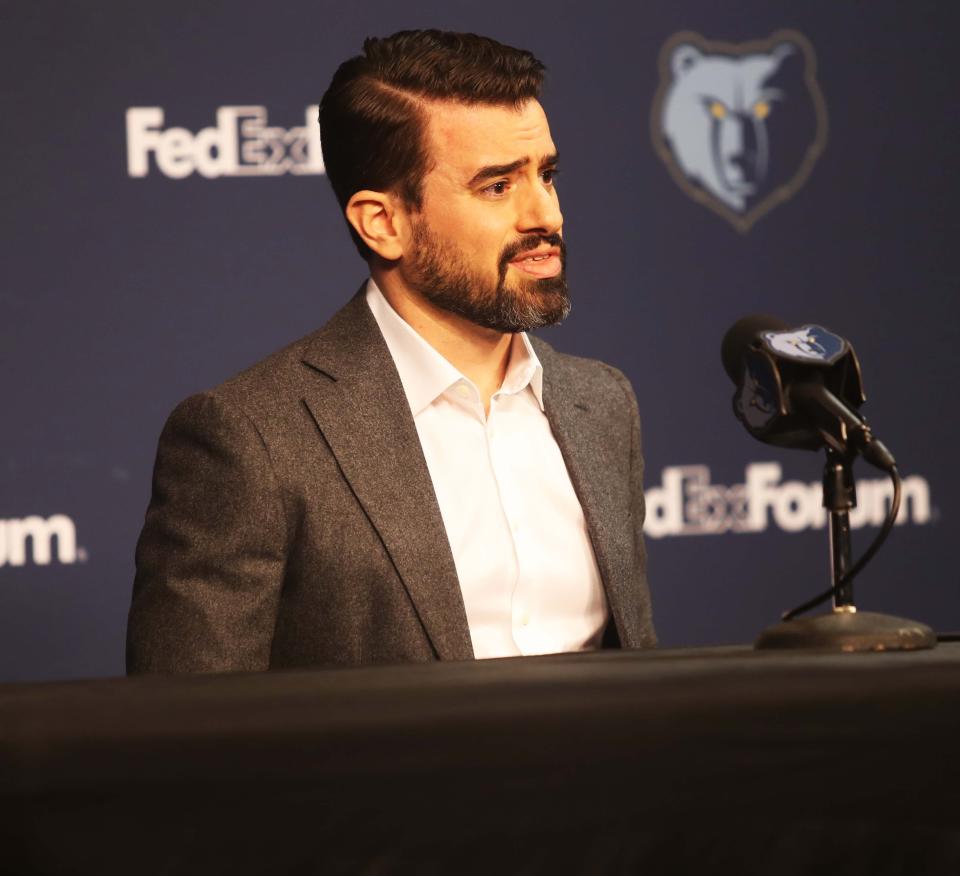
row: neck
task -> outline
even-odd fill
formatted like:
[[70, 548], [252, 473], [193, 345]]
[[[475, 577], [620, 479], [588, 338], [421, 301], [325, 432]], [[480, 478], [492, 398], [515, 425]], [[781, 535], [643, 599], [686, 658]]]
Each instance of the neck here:
[[380, 270], [373, 266], [371, 272], [375, 282], [393, 309], [428, 343], [478, 388], [486, 412], [489, 413], [490, 399], [503, 383], [509, 361], [513, 335], [480, 326], [459, 315], [438, 307], [402, 282], [395, 272]]

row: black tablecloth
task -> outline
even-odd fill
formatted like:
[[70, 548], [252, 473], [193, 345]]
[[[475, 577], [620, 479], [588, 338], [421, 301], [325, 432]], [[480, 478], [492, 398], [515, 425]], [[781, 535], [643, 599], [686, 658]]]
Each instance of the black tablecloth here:
[[754, 652], [745, 648], [587, 654], [367, 669], [296, 671], [255, 675], [164, 677], [0, 686], [0, 869], [15, 873], [589, 873], [736, 872], [775, 873], [960, 873], [960, 772], [956, 750], [960, 736], [960, 645], [944, 644], [932, 651], [903, 654], [828, 655]]

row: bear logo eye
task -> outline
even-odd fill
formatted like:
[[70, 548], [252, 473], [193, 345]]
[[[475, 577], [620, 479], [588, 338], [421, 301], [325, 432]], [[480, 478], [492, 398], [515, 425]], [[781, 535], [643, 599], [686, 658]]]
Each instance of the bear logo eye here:
[[756, 118], [762, 120], [769, 116], [772, 108], [768, 102], [764, 101], [758, 101], [753, 108], [753, 113]]
[[727, 109], [723, 103], [717, 100], [713, 100], [709, 105], [709, 111], [713, 117], [719, 120], [725, 118], [727, 114]]

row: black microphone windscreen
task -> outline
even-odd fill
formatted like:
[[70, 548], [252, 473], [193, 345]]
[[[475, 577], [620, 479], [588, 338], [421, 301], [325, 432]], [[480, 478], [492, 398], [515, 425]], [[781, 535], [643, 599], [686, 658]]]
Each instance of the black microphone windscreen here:
[[790, 328], [789, 324], [775, 316], [758, 314], [740, 318], [726, 333], [721, 344], [721, 356], [724, 368], [734, 383], [738, 385], [743, 375], [743, 358], [751, 343], [760, 332]]

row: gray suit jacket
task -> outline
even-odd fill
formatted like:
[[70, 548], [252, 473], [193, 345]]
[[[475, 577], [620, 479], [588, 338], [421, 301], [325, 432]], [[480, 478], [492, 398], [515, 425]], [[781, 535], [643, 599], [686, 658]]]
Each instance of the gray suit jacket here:
[[[128, 626], [127, 671], [219, 671], [473, 658], [471, 641], [455, 566], [412, 416], [393, 360], [361, 292], [323, 327], [211, 391], [186, 399], [171, 415], [160, 438], [151, 501], [137, 549], [137, 572]], [[644, 512], [638, 409], [625, 376], [602, 363], [560, 355], [544, 342], [533, 339], [544, 370], [544, 406], [585, 515], [612, 615], [608, 639], [629, 647], [654, 646], [642, 534]]]

